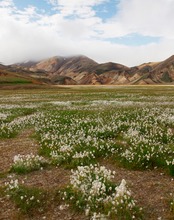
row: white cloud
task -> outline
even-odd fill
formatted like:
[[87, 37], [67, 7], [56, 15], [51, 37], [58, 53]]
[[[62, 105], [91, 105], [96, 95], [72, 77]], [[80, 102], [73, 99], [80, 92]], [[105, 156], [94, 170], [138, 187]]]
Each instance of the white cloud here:
[[118, 7], [118, 11], [115, 16], [105, 22], [100, 24], [98, 28], [102, 33], [101, 37], [105, 38], [109, 38], [119, 37], [133, 33], [138, 33], [147, 36], [157, 37], [174, 38], [174, 12], [173, 14], [174, 8], [174, 0], [120, 0]]
[[133, 33], [137, 32], [144, 35], [154, 36], [169, 37], [174, 37], [174, 28], [173, 30], [174, 22], [174, 1], [172, 0], [121, 0], [120, 2], [119, 9], [120, 9], [118, 14], [113, 19], [113, 21], [117, 21], [119, 23], [126, 29], [128, 33], [135, 32]]
[[86, 18], [90, 17], [95, 16], [95, 12], [92, 7], [100, 4], [104, 2], [106, 2], [109, 0], [48, 0], [55, 8], [55, 9], [59, 10], [61, 15], [65, 17], [65, 16], [69, 16], [74, 15], [78, 16], [82, 18]]
[[[96, 16], [94, 7], [110, 0], [49, 0], [49, 3], [53, 5], [54, 10], [52, 15], [40, 13], [39, 9], [32, 6], [28, 7], [21, 11], [14, 5], [13, 0], [0, 0], [0, 61], [7, 64], [30, 59], [41, 59], [57, 55], [65, 55], [84, 54], [99, 62], [104, 62], [111, 61], [120, 63], [131, 66], [145, 62], [163, 60], [174, 53], [174, 12], [174, 0], [121, 0], [116, 15], [104, 22], [101, 18]], [[121, 37], [131, 33], [138, 33], [143, 35], [159, 37], [162, 39], [159, 42], [137, 47], [121, 45], [107, 41], [107, 38]]]
[[0, 5], [0, 7], [5, 7], [14, 6], [13, 0], [1, 0]]

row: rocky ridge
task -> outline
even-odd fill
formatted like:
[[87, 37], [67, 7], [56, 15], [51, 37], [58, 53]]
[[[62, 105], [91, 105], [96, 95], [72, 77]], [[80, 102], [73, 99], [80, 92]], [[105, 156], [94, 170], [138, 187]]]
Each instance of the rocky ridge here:
[[151, 62], [149, 63], [145, 63], [141, 65], [132, 67], [128, 67], [121, 64], [111, 62], [100, 64], [89, 58], [85, 56], [79, 56], [65, 57], [58, 56], [36, 62], [31, 61], [23, 63], [20, 63], [5, 67], [2, 65], [0, 66], [0, 70], [5, 68], [9, 71], [14, 72], [19, 72], [23, 75], [33, 78], [37, 81], [46, 84], [71, 85], [106, 85], [110, 84], [114, 85], [137, 84], [137, 85], [156, 84], [174, 84], [174, 55], [164, 61], [155, 63]]

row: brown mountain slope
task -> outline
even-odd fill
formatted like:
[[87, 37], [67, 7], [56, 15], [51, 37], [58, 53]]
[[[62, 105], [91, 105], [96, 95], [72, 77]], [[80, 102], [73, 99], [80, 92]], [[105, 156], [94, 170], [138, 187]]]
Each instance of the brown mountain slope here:
[[[85, 56], [76, 56], [72, 57], [55, 57], [47, 59], [37, 63], [35, 63], [32, 65], [21, 64], [17, 64], [17, 68], [18, 67], [24, 68], [35, 73], [39, 71], [46, 74], [53, 84], [57, 84], [57, 80], [54, 80], [62, 77], [67, 77], [72, 79], [73, 81], [68, 80], [70, 81], [67, 83], [78, 84], [117, 84], [117, 82], [116, 82], [122, 72], [124, 72], [129, 69], [129, 68], [120, 64], [113, 63], [111, 62], [103, 64], [99, 64], [89, 58]], [[122, 80], [120, 78], [120, 82], [118, 82], [122, 84]], [[61, 80], [59, 81], [58, 84], [61, 83]], [[63, 80], [62, 83], [64, 84]], [[126, 82], [128, 82], [127, 79]]]
[[85, 56], [81, 56], [63, 57], [57, 56], [37, 62], [30, 61], [30, 62], [12, 65], [10, 68], [13, 70], [23, 72], [23, 74], [28, 75], [33, 78], [46, 83], [53, 84], [78, 84], [82, 85], [93, 84], [116, 84], [120, 85], [125, 84], [174, 84], [174, 55], [164, 61], [155, 63], [151, 62], [142, 64], [142, 65], [129, 68], [121, 64], [111, 62], [100, 64]]
[[91, 72], [93, 71], [93, 70], [98, 64], [94, 61], [87, 57], [83, 56], [63, 57], [58, 56], [43, 60], [37, 63], [34, 63], [30, 65], [17, 64], [17, 67], [25, 68], [26, 69], [33, 72], [33, 74], [35, 74], [39, 72], [43, 74], [49, 79], [50, 79], [52, 84], [85, 84], [87, 84], [83, 82], [83, 79], [81, 83], [80, 82], [82, 78], [83, 78]]
[[7, 85], [11, 84], [15, 85], [20, 84], [41, 84], [41, 82], [37, 80], [33, 79], [34, 78], [30, 76], [22, 71], [21, 72], [10, 68], [11, 67], [5, 66], [0, 64], [0, 85]]
[[77, 72], [79, 73], [87, 70], [89, 71], [93, 69], [96, 65], [99, 65], [96, 62], [87, 57], [83, 56], [64, 57], [60, 57], [56, 56], [58, 57], [53, 57], [42, 61], [30, 66], [29, 70], [34, 71], [40, 70], [45, 71], [51, 73], [56, 73], [58, 74], [65, 73], [65, 74], [71, 71], [72, 72]]
[[174, 83], [174, 56], [171, 56], [171, 57], [161, 62], [153, 63], [152, 62], [138, 66], [138, 69], [134, 72], [139, 75], [139, 79], [138, 77], [134, 82], [131, 83], [138, 84], [163, 84]]
[[154, 70], [153, 68], [153, 73], [157, 78], [163, 82], [169, 83], [173, 81], [174, 81], [174, 55], [170, 57], [164, 61], [155, 66]]

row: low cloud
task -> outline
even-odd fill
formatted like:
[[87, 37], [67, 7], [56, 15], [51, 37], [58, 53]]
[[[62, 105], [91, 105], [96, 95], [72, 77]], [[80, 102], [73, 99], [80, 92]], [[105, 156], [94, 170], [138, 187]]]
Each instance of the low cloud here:
[[[109, 0], [91, 0], [87, 1], [77, 0], [46, 0], [52, 5], [53, 9], [52, 14], [44, 13], [40, 9], [33, 6], [29, 6], [22, 10], [19, 10], [12, 0], [0, 0], [0, 62], [7, 64], [29, 60], [38, 59], [36, 60], [47, 58], [51, 56], [59, 55], [66, 56], [78, 54], [83, 54], [99, 62], [104, 62], [111, 61], [124, 64], [130, 66], [138, 65], [144, 62], [163, 60], [174, 53], [174, 28], [173, 30], [174, 16], [173, 12], [174, 6], [174, 2], [170, 0], [120, 0], [117, 11], [113, 17], [104, 21], [102, 18], [97, 16], [93, 7], [109, 2]], [[151, 43], [140, 46], [127, 46], [109, 41], [108, 38], [122, 37], [132, 33], [137, 33], [146, 36], [160, 37], [159, 41], [155, 43]]]

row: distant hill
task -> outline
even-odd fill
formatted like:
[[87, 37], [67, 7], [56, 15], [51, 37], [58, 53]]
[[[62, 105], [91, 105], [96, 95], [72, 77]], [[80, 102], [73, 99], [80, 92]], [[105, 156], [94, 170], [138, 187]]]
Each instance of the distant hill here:
[[11, 80], [10, 77], [17, 80], [19, 78], [24, 81], [31, 81], [32, 83], [47, 84], [70, 85], [90, 85], [111, 84], [116, 85], [133, 84], [137, 85], [156, 84], [174, 84], [174, 55], [164, 61], [155, 63], [151, 62], [142, 64], [138, 66], [130, 67], [125, 66], [121, 64], [111, 62], [100, 64], [89, 58], [85, 56], [79, 56], [65, 57], [57, 56], [51, 58], [39, 61], [40, 62], [31, 61], [23, 63], [19, 63], [9, 66], [5, 66], [0, 64], [0, 70], [1, 78], [0, 82], [6, 79], [1, 76], [5, 77], [4, 73], [7, 73], [6, 77], [8, 82]]
[[39, 85], [43, 83], [41, 81], [34, 78], [30, 75], [30, 71], [26, 71], [21, 69], [21, 70], [0, 64], [0, 86], [9, 85], [20, 85], [33, 84], [37, 84]]

